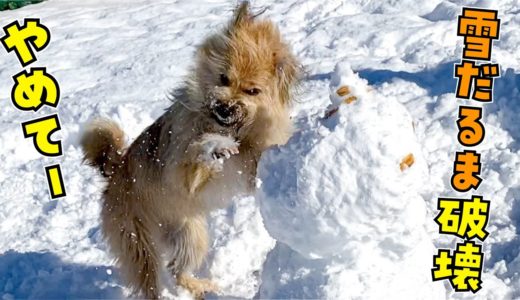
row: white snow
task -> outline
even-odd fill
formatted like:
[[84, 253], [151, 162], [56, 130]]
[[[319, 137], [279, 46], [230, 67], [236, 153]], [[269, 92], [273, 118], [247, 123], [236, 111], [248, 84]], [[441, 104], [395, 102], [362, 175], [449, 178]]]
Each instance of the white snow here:
[[[263, 156], [259, 171], [259, 192], [257, 197], [237, 198], [229, 208], [214, 212], [209, 219], [213, 246], [201, 275], [213, 277], [223, 290], [219, 297], [383, 299], [520, 299], [520, 241], [517, 230], [520, 223], [520, 92], [520, 13], [518, 0], [383, 1], [255, 0], [253, 6], [267, 9], [265, 15], [277, 22], [307, 70], [293, 111], [298, 131], [287, 146], [274, 148]], [[107, 116], [122, 125], [131, 141], [167, 107], [166, 92], [180, 83], [191, 64], [196, 44], [227, 21], [236, 0], [190, 0], [49, 0], [17, 10], [0, 12], [1, 26], [28, 17], [39, 17], [52, 33], [51, 42], [30, 67], [45, 67], [60, 83], [61, 97], [58, 111], [63, 129], [55, 136], [63, 141], [64, 155], [57, 159], [43, 158], [24, 137], [19, 123], [56, 112], [47, 106], [37, 113], [20, 112], [10, 103], [11, 77], [22, 70], [14, 54], [0, 50], [0, 144], [0, 294], [2, 299], [33, 298], [121, 298], [126, 292], [102, 240], [99, 227], [99, 201], [103, 182], [94, 170], [82, 164], [78, 140], [83, 124], [97, 115]], [[456, 18], [463, 5], [498, 9], [502, 24], [500, 41], [494, 43], [493, 60], [501, 65], [502, 77], [494, 82], [495, 102], [484, 106], [485, 141], [476, 148], [482, 155], [483, 182], [477, 192], [491, 200], [490, 237], [484, 242], [485, 262], [482, 290], [475, 295], [455, 293], [444, 283], [431, 281], [430, 274], [435, 248], [452, 248], [455, 239], [439, 234], [435, 221], [437, 196], [455, 196], [449, 182], [455, 152], [461, 149], [456, 140], [457, 129], [455, 121], [459, 104], [454, 95], [453, 63], [461, 59], [462, 39], [456, 36]], [[60, 161], [68, 197], [55, 201], [49, 199], [43, 166]], [[339, 85], [347, 85], [358, 99], [350, 104], [344, 104], [326, 121], [321, 117], [341, 100], [333, 95]], [[416, 162], [401, 173], [399, 163], [411, 152]], [[172, 297], [188, 297], [184, 291], [164, 291]]]
[[[427, 168], [414, 132], [412, 118], [404, 106], [394, 99], [387, 99], [377, 91], [371, 91], [365, 80], [359, 79], [345, 63], [336, 67], [331, 80], [331, 95], [333, 106], [339, 106], [338, 112], [325, 119], [314, 114], [306, 124], [300, 124], [300, 131], [285, 146], [273, 149], [264, 154], [258, 168], [258, 176], [263, 181], [257, 195], [266, 227], [272, 236], [308, 258], [327, 258], [326, 274], [330, 277], [327, 284], [322, 287], [325, 298], [335, 299], [347, 296], [378, 300], [388, 295], [403, 299], [417, 297], [421, 299], [439, 299], [445, 293], [442, 285], [432, 285], [430, 275], [427, 271], [432, 255], [434, 246], [424, 227], [426, 220], [426, 205], [419, 192], [426, 184]], [[357, 99], [349, 104], [338, 104], [336, 90], [342, 86], [352, 86], [351, 93]], [[416, 159], [411, 168], [400, 171], [400, 161], [411, 153]], [[417, 288], [409, 288], [410, 281], [416, 282]], [[383, 290], [374, 287], [383, 285], [388, 287]]]
[[[258, 197], [267, 228], [274, 238], [285, 243], [305, 256], [323, 258], [341, 254], [351, 264], [360, 254], [372, 252], [395, 252], [399, 256], [407, 252], [402, 248], [409, 248], [416, 244], [419, 236], [423, 234], [422, 226], [426, 219], [425, 203], [417, 191], [426, 183], [420, 181], [426, 177], [426, 167], [413, 128], [412, 119], [405, 107], [394, 99], [387, 99], [374, 91], [368, 91], [367, 82], [358, 79], [347, 66], [339, 65], [332, 76], [331, 89], [334, 97], [339, 86], [352, 85], [363, 92], [351, 91], [357, 100], [349, 104], [342, 104], [337, 113], [326, 119], [315, 115], [310, 116], [307, 124], [300, 123], [300, 132], [296, 133], [286, 146], [273, 149], [264, 154], [258, 168], [258, 176], [262, 181]], [[399, 168], [400, 161], [411, 152], [418, 161], [413, 167], [403, 172]]]

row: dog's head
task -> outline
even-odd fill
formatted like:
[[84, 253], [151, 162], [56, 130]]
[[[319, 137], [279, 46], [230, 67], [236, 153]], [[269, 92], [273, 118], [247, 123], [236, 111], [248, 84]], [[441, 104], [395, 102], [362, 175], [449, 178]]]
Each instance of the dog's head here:
[[203, 101], [198, 105], [218, 127], [232, 129], [239, 139], [271, 144], [276, 142], [265, 141], [270, 133], [269, 130], [276, 130], [276, 125], [285, 126], [286, 124], [276, 124], [282, 122], [290, 123], [288, 117], [287, 109], [291, 98], [291, 91], [299, 76], [299, 65], [286, 44], [282, 39], [278, 29], [270, 20], [260, 20], [250, 12], [248, 2], [243, 2], [236, 10], [232, 20], [224, 30], [207, 38], [198, 50], [196, 67], [192, 85], [193, 93], [197, 93], [196, 101]]

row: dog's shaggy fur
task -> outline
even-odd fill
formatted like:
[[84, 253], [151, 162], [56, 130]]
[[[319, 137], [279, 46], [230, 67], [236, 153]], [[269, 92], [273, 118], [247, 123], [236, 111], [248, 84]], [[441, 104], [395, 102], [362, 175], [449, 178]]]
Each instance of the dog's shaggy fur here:
[[257, 162], [262, 151], [272, 145], [285, 143], [291, 133], [291, 123], [288, 111], [291, 100], [291, 91], [299, 75], [299, 65], [273, 23], [268, 20], [261, 20], [250, 12], [246, 1], [236, 9], [232, 20], [222, 31], [207, 38], [198, 49], [195, 68], [184, 86], [172, 93], [173, 105], [137, 138], [128, 149], [124, 150], [124, 134], [115, 123], [107, 120], [95, 120], [86, 130], [81, 141], [86, 161], [97, 167], [107, 180], [102, 211], [102, 230], [112, 252], [116, 258], [122, 274], [136, 295], [151, 298], [159, 298], [159, 274], [165, 258], [167, 268], [180, 286], [186, 288], [198, 297], [217, 288], [209, 280], [193, 278], [190, 274], [201, 265], [208, 249], [206, 214], [213, 209], [223, 207], [234, 196], [252, 192]]

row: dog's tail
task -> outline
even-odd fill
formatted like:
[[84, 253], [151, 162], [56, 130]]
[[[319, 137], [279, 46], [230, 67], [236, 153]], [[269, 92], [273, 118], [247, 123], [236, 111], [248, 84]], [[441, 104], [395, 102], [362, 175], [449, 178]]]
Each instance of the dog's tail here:
[[113, 121], [106, 119], [97, 119], [90, 123], [84, 132], [80, 142], [84, 153], [84, 160], [90, 165], [98, 168], [103, 176], [108, 177], [112, 175], [121, 162], [123, 150], [125, 146], [124, 140], [125, 136], [121, 128]]

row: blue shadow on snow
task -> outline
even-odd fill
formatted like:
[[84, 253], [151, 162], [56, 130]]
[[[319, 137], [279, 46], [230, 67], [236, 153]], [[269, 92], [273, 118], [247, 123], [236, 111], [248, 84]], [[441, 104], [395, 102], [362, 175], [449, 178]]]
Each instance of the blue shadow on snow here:
[[39, 253], [35, 252], [21, 253], [13, 251], [8, 251], [0, 256], [0, 294], [2, 299], [68, 299], [87, 298], [92, 299], [122, 298], [122, 289], [116, 285], [117, 280], [114, 275], [107, 274], [108, 267], [102, 266], [92, 266], [63, 262], [58, 256], [49, 252]]

